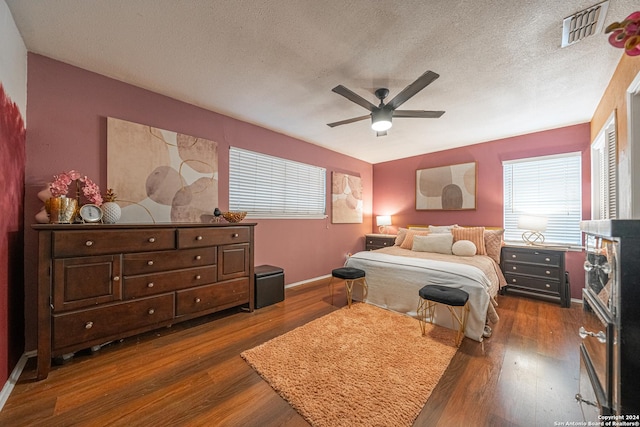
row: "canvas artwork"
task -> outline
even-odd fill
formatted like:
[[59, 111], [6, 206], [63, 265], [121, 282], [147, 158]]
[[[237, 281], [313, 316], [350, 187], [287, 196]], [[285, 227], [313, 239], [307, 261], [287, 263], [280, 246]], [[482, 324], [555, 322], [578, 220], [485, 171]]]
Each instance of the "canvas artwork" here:
[[416, 210], [459, 210], [476, 209], [476, 162], [416, 170]]
[[362, 185], [360, 177], [350, 175], [338, 172], [332, 172], [332, 223], [363, 223], [363, 218]]
[[120, 223], [158, 223], [175, 222], [204, 223], [212, 221], [214, 209], [218, 206], [218, 153], [217, 142], [113, 118], [107, 118], [107, 187], [113, 189], [118, 196], [117, 201], [122, 208]]

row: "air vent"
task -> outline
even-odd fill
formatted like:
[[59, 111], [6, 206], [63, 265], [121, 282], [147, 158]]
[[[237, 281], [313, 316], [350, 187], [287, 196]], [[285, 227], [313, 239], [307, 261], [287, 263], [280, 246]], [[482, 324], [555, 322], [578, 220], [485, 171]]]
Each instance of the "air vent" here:
[[602, 31], [603, 26], [609, 4], [608, 0], [568, 17], [563, 20], [563, 30], [561, 47], [566, 47], [586, 38]]

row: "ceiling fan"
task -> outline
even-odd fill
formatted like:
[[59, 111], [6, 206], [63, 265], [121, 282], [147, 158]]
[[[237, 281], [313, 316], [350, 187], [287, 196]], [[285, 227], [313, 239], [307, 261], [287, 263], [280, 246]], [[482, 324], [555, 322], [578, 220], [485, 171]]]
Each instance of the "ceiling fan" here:
[[353, 102], [363, 107], [371, 112], [370, 114], [327, 124], [331, 127], [347, 124], [371, 118], [372, 122], [371, 126], [378, 136], [383, 136], [387, 135], [387, 130], [392, 127], [392, 117], [403, 118], [440, 118], [444, 113], [444, 111], [402, 110], [396, 110], [400, 106], [439, 77], [437, 73], [431, 71], [427, 71], [409, 85], [385, 105], [384, 100], [388, 95], [390, 91], [386, 88], [380, 88], [375, 91], [375, 96], [380, 100], [380, 104], [376, 106], [347, 88], [341, 85], [336, 86], [332, 91], [343, 96]]

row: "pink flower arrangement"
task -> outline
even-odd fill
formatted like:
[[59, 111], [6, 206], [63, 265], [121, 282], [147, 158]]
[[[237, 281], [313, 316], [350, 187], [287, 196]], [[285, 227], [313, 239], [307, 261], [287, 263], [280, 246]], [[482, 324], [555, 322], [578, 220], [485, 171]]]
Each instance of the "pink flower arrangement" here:
[[82, 182], [82, 191], [84, 195], [89, 202], [100, 206], [103, 202], [98, 185], [96, 184], [86, 176], [83, 176], [78, 172], [74, 170], [67, 171], [54, 176], [54, 180], [49, 187], [52, 197], [66, 196], [69, 190], [69, 186], [74, 182], [76, 183], [76, 193], [78, 191]]
[[635, 56], [640, 55], [640, 11], [636, 11], [628, 16], [626, 19], [620, 22], [614, 22], [605, 29], [605, 33], [612, 33], [609, 37], [609, 42], [612, 46], [625, 49], [625, 53], [630, 56]]

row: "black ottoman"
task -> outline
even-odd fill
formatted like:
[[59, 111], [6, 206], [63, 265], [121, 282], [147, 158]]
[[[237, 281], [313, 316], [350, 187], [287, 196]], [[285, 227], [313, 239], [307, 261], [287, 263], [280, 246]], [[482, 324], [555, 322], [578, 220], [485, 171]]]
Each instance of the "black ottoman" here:
[[331, 302], [333, 306], [333, 290], [332, 283], [334, 278], [340, 279], [345, 281], [348, 306], [351, 307], [352, 303], [352, 292], [354, 283], [359, 283], [363, 288], [363, 294], [366, 295], [368, 288], [365, 278], [366, 274], [364, 270], [351, 267], [343, 267], [332, 270], [332, 278], [329, 284], [331, 293]]
[[[447, 306], [452, 316], [452, 325], [458, 324], [459, 326], [456, 338], [456, 346], [460, 345], [464, 336], [466, 324], [470, 310], [468, 302], [469, 298], [469, 294], [465, 291], [461, 289], [438, 285], [428, 285], [423, 287], [419, 291], [419, 301], [417, 313], [421, 328], [422, 334], [425, 335], [427, 318], [428, 317], [430, 323], [433, 323], [436, 304], [442, 304]], [[459, 307], [459, 314], [453, 307]]]

